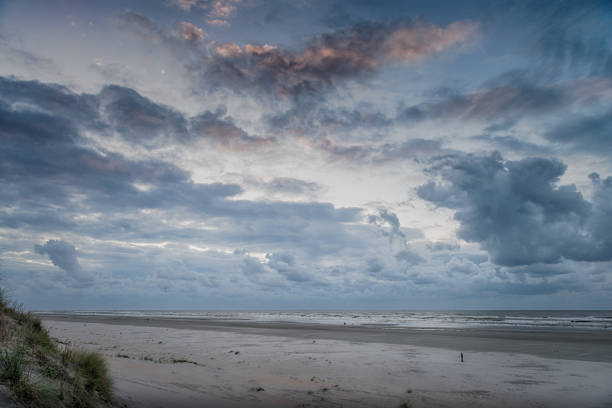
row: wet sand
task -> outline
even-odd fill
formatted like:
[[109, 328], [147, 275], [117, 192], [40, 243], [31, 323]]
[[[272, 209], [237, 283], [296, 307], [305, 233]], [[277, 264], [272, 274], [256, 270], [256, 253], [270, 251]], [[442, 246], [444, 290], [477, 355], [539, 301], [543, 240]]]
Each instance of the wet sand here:
[[[405, 403], [414, 407], [610, 407], [612, 401], [612, 332], [554, 330], [546, 331], [521, 330], [463, 329], [430, 330], [281, 323], [233, 322], [214, 320], [57, 315], [41, 315], [53, 335], [80, 347], [101, 352], [108, 360], [116, 386], [118, 401], [132, 407], [340, 407], [398, 407]], [[459, 362], [459, 351], [464, 353], [466, 362]]]

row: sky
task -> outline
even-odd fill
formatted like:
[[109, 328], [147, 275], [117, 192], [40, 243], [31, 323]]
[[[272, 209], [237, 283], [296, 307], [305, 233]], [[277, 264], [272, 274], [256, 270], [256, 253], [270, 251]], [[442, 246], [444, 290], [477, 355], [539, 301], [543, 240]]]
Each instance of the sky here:
[[124, 1], [0, 0], [0, 284], [10, 297], [33, 309], [612, 309], [612, 4], [604, 1], [528, 1], [128, 0]]

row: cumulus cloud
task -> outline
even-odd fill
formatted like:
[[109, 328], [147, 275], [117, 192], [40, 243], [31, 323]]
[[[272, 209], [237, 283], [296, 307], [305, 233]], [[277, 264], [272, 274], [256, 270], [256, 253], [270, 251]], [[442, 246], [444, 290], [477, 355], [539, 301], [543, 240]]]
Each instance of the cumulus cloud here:
[[591, 176], [595, 190], [593, 202], [586, 201], [573, 185], [556, 185], [566, 169], [566, 165], [556, 159], [530, 158], [517, 161], [504, 161], [500, 154], [494, 153], [488, 156], [468, 155], [453, 155], [440, 159], [429, 171], [440, 177], [441, 181], [432, 181], [417, 188], [417, 192], [420, 197], [437, 205], [455, 210], [455, 219], [461, 224], [457, 235], [466, 241], [479, 243], [489, 254], [492, 262], [506, 266], [529, 265], [537, 263], [555, 263], [565, 259], [580, 261], [604, 261], [612, 259], [612, 239], [604, 230], [612, 225], [611, 208], [612, 188], [612, 178], [601, 179], [597, 174]]
[[443, 28], [432, 24], [421, 22], [414, 22], [410, 24], [400, 23], [387, 24], [379, 23], [361, 23], [345, 29], [315, 37], [302, 51], [293, 51], [266, 44], [247, 44], [243, 46], [234, 43], [220, 44], [215, 47], [216, 54], [207, 67], [205, 76], [212, 83], [220, 83], [236, 90], [242, 90], [246, 87], [262, 90], [272, 90], [277, 97], [295, 98], [299, 95], [307, 95], [324, 91], [345, 80], [375, 72], [382, 65], [395, 61], [409, 62], [421, 59], [444, 50], [453, 45], [467, 41], [478, 31], [478, 25], [471, 22], [455, 22]]
[[311, 280], [314, 278], [305, 271], [297, 266], [295, 258], [291, 253], [273, 253], [265, 255], [268, 263], [268, 266], [290, 281], [297, 282], [306, 282]]
[[180, 24], [182, 32], [182, 38], [187, 41], [195, 43], [201, 43], [206, 36], [202, 28], [196, 26], [188, 22], [182, 21]]
[[80, 282], [90, 282], [93, 276], [83, 271], [77, 257], [77, 252], [74, 246], [64, 241], [58, 240], [49, 240], [43, 245], [36, 244], [34, 247], [35, 252], [41, 255], [47, 255], [54, 265], [66, 272], [70, 277]]

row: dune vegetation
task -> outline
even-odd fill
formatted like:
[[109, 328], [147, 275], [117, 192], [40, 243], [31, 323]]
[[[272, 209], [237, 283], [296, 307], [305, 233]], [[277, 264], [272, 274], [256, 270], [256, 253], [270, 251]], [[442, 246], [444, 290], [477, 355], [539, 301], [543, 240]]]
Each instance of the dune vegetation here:
[[112, 399], [112, 383], [104, 358], [96, 353], [72, 349], [69, 345], [51, 337], [39, 318], [17, 305], [9, 303], [4, 295], [0, 294], [0, 382], [4, 391], [10, 390], [11, 397], [17, 406], [36, 407], [67, 407], [84, 408], [110, 406]]

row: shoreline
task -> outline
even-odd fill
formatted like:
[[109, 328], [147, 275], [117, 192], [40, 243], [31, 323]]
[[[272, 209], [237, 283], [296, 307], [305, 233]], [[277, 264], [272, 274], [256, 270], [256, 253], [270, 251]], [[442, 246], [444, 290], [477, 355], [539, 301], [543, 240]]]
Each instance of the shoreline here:
[[612, 362], [612, 332], [589, 330], [548, 329], [448, 328], [439, 329], [425, 328], [346, 326], [326, 324], [279, 322], [232, 321], [213, 319], [141, 317], [121, 316], [77, 315], [58, 313], [46, 313], [37, 315], [44, 320], [83, 323], [95, 323], [141, 327], [165, 328], [179, 330], [201, 330], [230, 332], [241, 334], [290, 337], [300, 339], [316, 339], [335, 340], [362, 343], [377, 343], [420, 346], [453, 350], [466, 353], [475, 352], [496, 352], [530, 354], [540, 357], [567, 360], [602, 362]]

